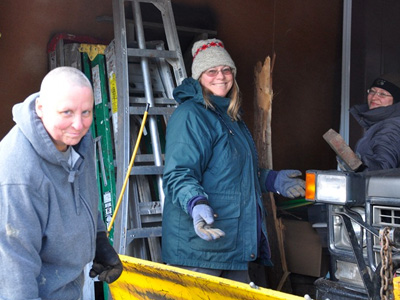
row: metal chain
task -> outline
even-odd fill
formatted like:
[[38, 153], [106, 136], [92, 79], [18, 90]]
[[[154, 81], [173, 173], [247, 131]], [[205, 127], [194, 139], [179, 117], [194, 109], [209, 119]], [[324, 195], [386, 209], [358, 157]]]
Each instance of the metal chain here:
[[390, 231], [390, 227], [386, 227], [380, 231], [380, 240], [381, 248], [380, 252], [381, 260], [381, 264], [382, 264], [380, 272], [381, 279], [381, 283], [380, 296], [382, 300], [393, 300], [393, 272], [392, 255], [392, 251], [390, 243], [390, 236], [389, 238]]

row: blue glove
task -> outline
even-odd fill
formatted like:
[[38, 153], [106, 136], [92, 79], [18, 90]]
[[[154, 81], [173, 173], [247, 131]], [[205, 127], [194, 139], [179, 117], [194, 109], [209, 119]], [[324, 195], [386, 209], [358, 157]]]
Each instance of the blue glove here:
[[193, 207], [192, 214], [194, 229], [197, 235], [204, 240], [209, 241], [217, 239], [221, 237], [225, 236], [225, 233], [221, 230], [217, 228], [212, 228], [211, 226], [214, 222], [213, 210], [209, 205], [205, 204], [198, 204]]
[[299, 178], [295, 178], [303, 174], [298, 170], [282, 170], [278, 172], [275, 180], [274, 185], [275, 190], [280, 194], [288, 198], [296, 198], [305, 195], [305, 181]]

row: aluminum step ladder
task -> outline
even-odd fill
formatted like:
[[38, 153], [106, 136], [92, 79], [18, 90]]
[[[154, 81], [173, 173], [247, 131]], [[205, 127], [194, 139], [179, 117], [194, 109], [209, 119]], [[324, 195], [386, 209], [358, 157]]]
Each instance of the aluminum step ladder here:
[[[124, 192], [119, 210], [116, 216], [114, 227], [114, 246], [118, 253], [158, 262], [161, 261], [161, 218], [164, 196], [162, 188], [163, 157], [161, 140], [169, 117], [177, 105], [172, 96], [173, 88], [181, 83], [186, 77], [186, 72], [180, 47], [171, 4], [170, 0], [113, 0], [114, 43], [117, 104], [117, 116], [115, 136], [117, 179], [117, 194], [121, 191], [136, 140], [141, 118], [147, 106], [149, 106], [146, 128], [147, 135], [142, 138], [140, 151], [136, 157], [134, 166], [129, 176], [129, 181]], [[153, 6], [161, 13], [166, 42], [146, 42], [142, 18], [142, 5]], [[128, 41], [127, 15], [133, 16], [136, 41]]]

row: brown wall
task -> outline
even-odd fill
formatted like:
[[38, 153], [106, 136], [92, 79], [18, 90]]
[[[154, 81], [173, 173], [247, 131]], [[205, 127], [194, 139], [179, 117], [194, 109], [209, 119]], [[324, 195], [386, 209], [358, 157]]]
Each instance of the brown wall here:
[[[223, 40], [238, 68], [238, 82], [243, 94], [245, 119], [251, 129], [253, 128], [253, 70], [256, 63], [276, 52], [276, 60], [273, 83], [275, 95], [272, 112], [272, 140], [274, 163], [275, 168], [297, 168], [303, 171], [312, 168], [328, 169], [336, 166], [334, 154], [323, 140], [321, 135], [331, 128], [338, 130], [340, 109], [341, 43], [342, 0], [332, 0], [328, 2], [317, 0], [289, 0], [285, 1], [271, 0], [172, 0], [177, 25], [198, 27], [216, 30], [219, 38]], [[41, 1], [13, 0], [2, 0], [0, 4], [0, 96], [3, 102], [3, 108], [0, 112], [0, 137], [4, 136], [13, 124], [11, 118], [11, 106], [39, 89], [41, 79], [47, 72], [47, 58], [46, 47], [49, 40], [55, 33], [63, 32], [88, 35], [108, 40], [113, 38], [112, 24], [95, 22], [97, 16], [112, 15], [111, 1], [88, 0]]]
[[328, 169], [335, 168], [336, 161], [333, 152], [321, 137], [330, 127], [339, 130], [340, 108], [342, 1], [336, 0], [328, 3], [314, 0], [304, 1], [239, 1], [214, 1], [210, 0], [196, 1], [175, 0], [174, 3], [190, 3], [193, 7], [198, 4], [209, 8], [210, 16], [217, 16], [216, 28], [219, 38], [223, 40], [238, 68], [238, 82], [243, 95], [246, 122], [253, 129], [252, 113], [254, 104], [253, 68], [258, 61], [264, 61], [265, 57], [276, 53], [276, 60], [273, 85], [275, 94], [272, 112], [272, 141], [274, 168], [297, 168], [303, 170], [314, 168]]
[[54, 34], [64, 32], [75, 34], [89, 35], [98, 38], [113, 39], [113, 28], [112, 23], [98, 23], [94, 18], [105, 14], [112, 15], [111, 1], [97, 0], [34, 1], [20, 0], [16, 1], [10, 0], [1, 0], [0, 5], [0, 96], [3, 104], [0, 113], [0, 137], [4, 136], [13, 124], [11, 114], [13, 104], [23, 101], [28, 95], [39, 90], [41, 80], [48, 71], [47, 52], [47, 44]]

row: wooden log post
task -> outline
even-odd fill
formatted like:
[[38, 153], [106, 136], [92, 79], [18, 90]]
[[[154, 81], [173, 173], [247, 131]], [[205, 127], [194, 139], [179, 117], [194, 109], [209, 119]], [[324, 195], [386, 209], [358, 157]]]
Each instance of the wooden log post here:
[[[273, 169], [271, 137], [271, 127], [272, 105], [273, 95], [272, 80], [273, 68], [275, 60], [275, 54], [271, 62], [269, 55], [263, 63], [258, 61], [254, 69], [255, 83], [255, 141], [259, 157], [259, 163], [261, 168]], [[283, 240], [283, 226], [281, 220], [277, 218], [277, 210], [273, 193], [263, 194], [263, 202], [268, 214], [267, 224], [268, 236], [274, 267], [265, 268], [269, 288], [288, 292], [292, 292], [291, 286], [288, 277], [289, 274], [286, 261]]]

